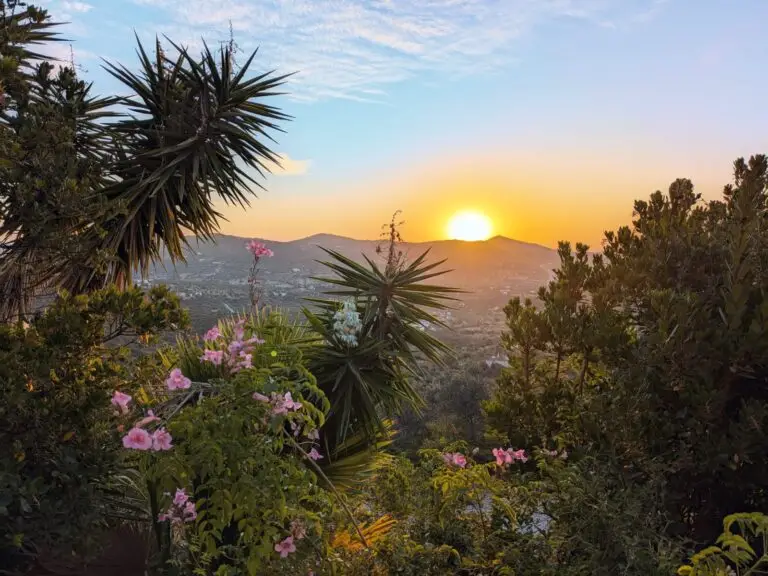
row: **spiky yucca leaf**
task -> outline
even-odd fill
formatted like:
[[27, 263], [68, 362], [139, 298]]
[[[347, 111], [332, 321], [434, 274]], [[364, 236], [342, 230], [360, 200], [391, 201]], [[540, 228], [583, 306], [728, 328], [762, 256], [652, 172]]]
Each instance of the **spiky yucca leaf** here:
[[321, 468], [326, 476], [339, 491], [345, 493], [359, 492], [363, 484], [374, 479], [377, 472], [391, 463], [393, 457], [382, 451], [393, 442], [396, 432], [392, 429], [392, 421], [385, 421], [385, 428], [372, 443], [367, 435], [360, 433], [349, 436], [339, 445], [335, 449], [328, 460], [321, 464]]
[[372, 443], [384, 429], [384, 418], [398, 414], [407, 406], [418, 410], [422, 402], [410, 383], [410, 377], [420, 373], [417, 354], [421, 354], [429, 361], [441, 363], [450, 350], [447, 346], [421, 329], [423, 322], [445, 325], [428, 310], [445, 310], [462, 290], [421, 283], [448, 271], [434, 271], [444, 262], [426, 263], [427, 251], [408, 265], [382, 268], [365, 255], [366, 267], [337, 252], [322, 248], [332, 259], [320, 263], [335, 273], [335, 278], [316, 278], [339, 287], [325, 294], [354, 299], [361, 321], [356, 346], [350, 346], [333, 331], [333, 316], [339, 308], [338, 300], [322, 299], [309, 299], [319, 310], [315, 312], [305, 308], [304, 313], [313, 329], [322, 337], [327, 345], [312, 350], [309, 355], [310, 369], [331, 402], [327, 440], [331, 447], [342, 444], [349, 433], [363, 432]]
[[[127, 67], [107, 63], [106, 70], [133, 92], [133, 97], [122, 99], [132, 115], [110, 126], [119, 143], [113, 183], [101, 192], [117, 208], [105, 225], [107, 233], [100, 244], [117, 258], [97, 280], [129, 283], [133, 269], [146, 274], [151, 264], [159, 260], [164, 249], [173, 261], [184, 261], [185, 229], [202, 239], [212, 239], [222, 215], [214, 208], [214, 200], [221, 197], [226, 203], [247, 206], [253, 189], [261, 186], [253, 174], [263, 176], [280, 159], [270, 148], [268, 130], [281, 130], [278, 123], [290, 118], [262, 100], [277, 95], [275, 91], [287, 77], [268, 72], [251, 78], [245, 78], [256, 54], [252, 54], [237, 72], [233, 68], [231, 47], [223, 47], [218, 57], [205, 45], [200, 58], [192, 57], [185, 48], [172, 44], [179, 56], [173, 59], [166, 56], [158, 40], [155, 59], [150, 58], [140, 41], [137, 48], [142, 71], [133, 74]], [[95, 280], [80, 273], [70, 283], [82, 287]]]

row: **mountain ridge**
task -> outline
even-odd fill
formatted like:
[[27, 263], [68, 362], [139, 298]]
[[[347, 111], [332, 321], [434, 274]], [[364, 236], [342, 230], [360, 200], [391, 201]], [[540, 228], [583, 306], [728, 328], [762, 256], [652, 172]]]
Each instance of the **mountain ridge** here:
[[[274, 240], [263, 237], [253, 237], [230, 234], [216, 233], [214, 238], [248, 241], [253, 240], [265, 243], [282, 245], [306, 243], [323, 240], [328, 241], [342, 241], [366, 244], [380, 244], [388, 242], [386, 238], [373, 239], [362, 239], [330, 233], [317, 233], [312, 235], [291, 240]], [[537, 243], [520, 240], [501, 235], [496, 235], [485, 240], [469, 241], [457, 239], [441, 239], [418, 241], [409, 241], [405, 240], [400, 243], [411, 246], [443, 244], [470, 245], [487, 245], [491, 243], [506, 242], [521, 246], [526, 246], [555, 252], [555, 249]], [[187, 235], [191, 239], [196, 239], [195, 235]], [[208, 243], [211, 241], [200, 240], [200, 243]]]

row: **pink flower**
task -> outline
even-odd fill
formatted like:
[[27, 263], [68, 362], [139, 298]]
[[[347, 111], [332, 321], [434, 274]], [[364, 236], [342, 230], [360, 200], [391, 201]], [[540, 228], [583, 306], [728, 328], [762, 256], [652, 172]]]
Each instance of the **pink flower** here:
[[228, 350], [229, 354], [233, 356], [237, 356], [245, 346], [245, 344], [242, 340], [238, 339], [231, 342], [228, 346]]
[[171, 434], [164, 429], [166, 428], [160, 428], [152, 434], [152, 449], [155, 451], [165, 451], [169, 450], [173, 447], [171, 443], [172, 439]]
[[232, 373], [235, 373], [243, 369], [248, 369], [253, 367], [252, 362], [252, 354], [247, 353], [244, 351], [240, 351], [239, 356], [240, 360], [235, 363], [231, 370]]
[[320, 454], [314, 447], [309, 451], [308, 455], [312, 460], [316, 461], [323, 458], [322, 454]]
[[297, 402], [293, 401], [291, 394], [291, 392], [286, 392], [284, 396], [284, 405], [287, 410], [299, 410], [302, 406], [302, 404]]
[[111, 404], [119, 408], [122, 414], [126, 414], [129, 410], [128, 405], [132, 401], [132, 397], [129, 395], [116, 390], [113, 394], [111, 400]]
[[244, 334], [244, 325], [245, 321], [242, 319], [237, 321], [233, 329], [234, 333], [234, 337], [236, 341], [242, 341]]
[[123, 437], [122, 441], [125, 448], [141, 450], [148, 450], [153, 446], [152, 438], [148, 432], [141, 428], [135, 427], [128, 431], [127, 435]]
[[188, 522], [195, 520], [197, 517], [195, 503], [191, 501], [187, 501], [184, 507], [183, 514], [183, 521]]
[[512, 458], [513, 462], [518, 461], [524, 463], [528, 461], [528, 457], [524, 449], [521, 449], [514, 451], [510, 448], [508, 452]]
[[212, 363], [215, 365], [221, 365], [224, 359], [224, 351], [218, 350], [211, 350], [205, 349], [203, 356], [199, 359], [202, 361], [207, 361]]
[[252, 344], [261, 345], [265, 343], [265, 340], [262, 339], [256, 336], [255, 336], [244, 342], [249, 345]]
[[159, 417], [155, 416], [152, 410], [148, 410], [147, 416], [138, 421], [134, 426], [138, 428], [142, 428], [148, 424], [156, 421], [160, 421]]
[[207, 331], [204, 336], [204, 341], [211, 342], [217, 340], [221, 335], [218, 326], [214, 326]]
[[456, 466], [460, 468], [464, 468], [467, 463], [466, 458], [462, 454], [457, 452], [458, 453], [444, 453], [442, 456], [444, 461], [447, 465], [451, 465]]
[[319, 440], [319, 431], [318, 429], [314, 429], [307, 434], [307, 438], [313, 440]]
[[504, 466], [506, 462], [506, 458], [508, 455], [506, 451], [500, 448], [495, 448], [491, 451], [496, 459], [496, 464], [499, 466]]
[[304, 523], [300, 520], [293, 520], [290, 525], [290, 529], [292, 537], [296, 540], [302, 540], [306, 535], [306, 527]]
[[193, 522], [197, 517], [195, 503], [191, 501], [183, 488], [177, 489], [171, 505], [167, 511], [158, 516], [158, 521], [164, 521], [169, 520], [175, 524], [179, 524], [183, 522]]
[[270, 402], [270, 399], [266, 396], [260, 393], [256, 392], [253, 395], [253, 399], [261, 402], [268, 403]]
[[461, 454], [456, 452], [453, 456], [453, 464], [458, 467], [463, 468], [465, 467], [467, 462], [465, 457]]
[[275, 545], [274, 550], [279, 553], [281, 558], [285, 558], [291, 553], [295, 552], [296, 548], [292, 536], [288, 536], [282, 541]]
[[255, 240], [250, 240], [246, 245], [247, 250], [252, 253], [255, 258], [267, 257], [271, 257], [274, 255], [273, 251], [269, 249], [262, 243], [258, 242]]
[[176, 490], [173, 501], [173, 505], [180, 507], [185, 506], [189, 499], [189, 497], [186, 493], [185, 489], [180, 488]]
[[191, 385], [191, 380], [183, 375], [182, 371], [178, 368], [174, 368], [170, 373], [166, 381], [166, 385], [169, 390], [188, 389]]

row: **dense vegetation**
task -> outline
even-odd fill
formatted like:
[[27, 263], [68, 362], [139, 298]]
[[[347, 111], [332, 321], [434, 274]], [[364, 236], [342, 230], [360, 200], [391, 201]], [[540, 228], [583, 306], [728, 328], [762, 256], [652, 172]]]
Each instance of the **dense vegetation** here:
[[[97, 98], [68, 66], [55, 71], [34, 45], [58, 39], [44, 10], [0, 0], [0, 315], [0, 573], [21, 574], [46, 570], [84, 575], [93, 565], [116, 574], [120, 550], [130, 549], [138, 574], [563, 575], [743, 575], [764, 573], [768, 565], [768, 396], [768, 312], [765, 228], [767, 159], [736, 160], [733, 180], [719, 201], [702, 202], [687, 179], [636, 203], [632, 225], [607, 233], [601, 254], [562, 242], [556, 276], [532, 301], [513, 298], [505, 308], [508, 326], [501, 340], [511, 363], [498, 376], [453, 357], [445, 345], [420, 328], [423, 321], [440, 324], [430, 311], [450, 306], [461, 293], [432, 283], [443, 263], [403, 259], [394, 220], [387, 250], [362, 264], [329, 250], [325, 264], [335, 289], [307, 306], [300, 320], [259, 304], [258, 260], [273, 256], [268, 247], [251, 241], [252, 312], [220, 322], [201, 337], [186, 333], [187, 315], [174, 295], [160, 286], [144, 292], [130, 283], [166, 250], [176, 260], [183, 259], [184, 229], [209, 238], [219, 228], [212, 195], [245, 204], [251, 175], [275, 158], [264, 131], [287, 117], [266, 102], [284, 78], [248, 75], [253, 58], [235, 70], [231, 45], [196, 57], [177, 47], [171, 57], [157, 44], [152, 58], [139, 46], [140, 74], [109, 65], [133, 96]], [[160, 333], [177, 332], [176, 346], [159, 344]]]

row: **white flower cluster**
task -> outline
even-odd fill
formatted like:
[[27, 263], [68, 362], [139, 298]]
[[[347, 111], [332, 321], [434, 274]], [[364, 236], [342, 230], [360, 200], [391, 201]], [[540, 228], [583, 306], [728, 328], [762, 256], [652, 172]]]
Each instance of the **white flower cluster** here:
[[358, 345], [357, 336], [362, 326], [359, 314], [353, 301], [345, 301], [341, 309], [334, 314], [334, 323], [333, 328], [338, 338], [351, 347], [355, 347]]

